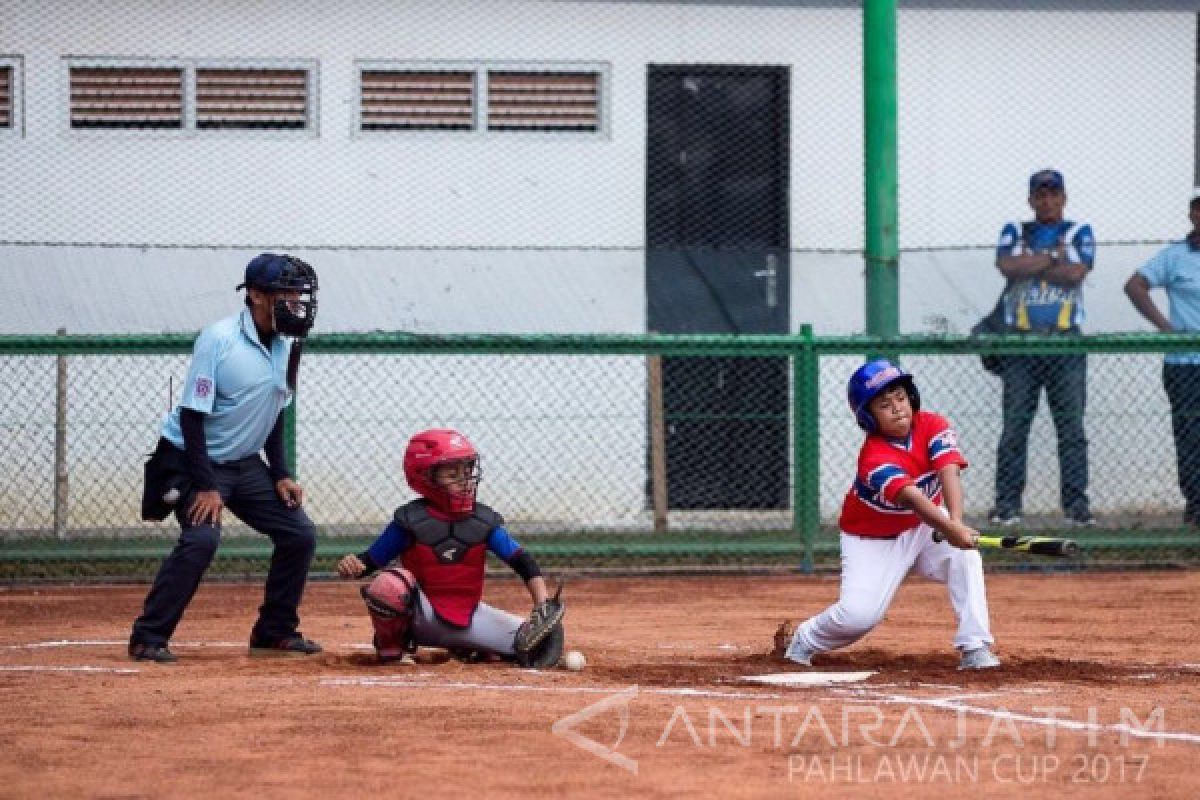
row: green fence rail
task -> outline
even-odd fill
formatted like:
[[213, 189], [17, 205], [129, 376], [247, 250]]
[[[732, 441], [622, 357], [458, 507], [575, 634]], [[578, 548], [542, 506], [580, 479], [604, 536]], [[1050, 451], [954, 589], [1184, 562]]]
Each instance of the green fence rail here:
[[[998, 459], [1001, 382], [980, 368], [978, 355], [1087, 354], [1089, 485], [1096, 527], [1069, 528], [1058, 507], [1056, 441], [1044, 400], [1031, 426], [1023, 531], [1071, 535], [1085, 547], [1081, 559], [1052, 563], [1020, 556], [989, 554], [989, 566], [1009, 568], [1194, 565], [1200, 558], [1200, 535], [1181, 522], [1171, 415], [1159, 378], [1164, 353], [1200, 352], [1200, 335], [1129, 334], [1070, 337], [821, 337], [806, 327], [796, 336], [327, 334], [308, 341], [292, 431], [294, 452], [321, 538], [315, 572], [329, 573], [337, 556], [361, 549], [409, 496], [399, 471], [400, 452], [408, 435], [423, 427], [452, 426], [466, 431], [481, 448], [485, 470], [481, 497], [506, 515], [510, 529], [550, 566], [583, 570], [833, 568], [837, 562], [836, 519], [861, 439], [844, 401], [845, 378], [866, 353], [886, 353], [902, 360], [916, 374], [926, 405], [952, 419], [972, 465], [965, 474], [968, 521], [986, 528]], [[174, 542], [176, 526], [137, 521], [141, 463], [186, 372], [192, 335], [64, 336], [0, 336], [0, 428], [0, 581], [147, 579]], [[212, 572], [218, 576], [258, 575], [265, 567], [268, 543], [227, 517], [226, 538]], [[656, 438], [664, 444], [665, 463], [656, 468], [650, 455]], [[651, 425], [650, 403], [661, 402], [663, 426]], [[666, 507], [655, 509], [655, 483], [665, 487]]]

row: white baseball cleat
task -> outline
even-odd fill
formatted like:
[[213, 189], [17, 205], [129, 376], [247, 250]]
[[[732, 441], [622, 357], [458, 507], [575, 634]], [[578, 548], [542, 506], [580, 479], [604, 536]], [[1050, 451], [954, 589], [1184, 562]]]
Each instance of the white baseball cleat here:
[[774, 635], [774, 646], [771, 656], [775, 658], [784, 660], [804, 666], [812, 666], [811, 661], [814, 654], [799, 644], [796, 638], [796, 629], [789, 621], [783, 621], [778, 627]]
[[812, 663], [813, 653], [800, 647], [793, 646], [785, 653], [784, 658], [787, 660], [802, 666], [811, 667]]
[[1001, 660], [985, 645], [974, 649], [963, 651], [958, 670], [979, 670], [995, 668], [1001, 666]]

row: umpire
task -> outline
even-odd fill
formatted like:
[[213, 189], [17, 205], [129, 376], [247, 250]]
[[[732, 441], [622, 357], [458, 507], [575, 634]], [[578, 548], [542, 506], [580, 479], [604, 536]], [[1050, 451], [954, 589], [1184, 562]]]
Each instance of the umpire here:
[[196, 340], [181, 402], [165, 417], [156, 451], [147, 463], [143, 519], [165, 519], [172, 507], [182, 530], [176, 546], [162, 564], [132, 630], [128, 650], [131, 659], [166, 664], [178, 660], [167, 646], [218, 547], [223, 507], [272, 540], [273, 548], [262, 604], [250, 637], [250, 655], [307, 655], [321, 652], [321, 647], [297, 631], [299, 606], [315, 548], [315, 527], [302, 508], [303, 490], [290, 474], [283, 446], [283, 410], [291, 400], [303, 337], [311, 330], [316, 314], [317, 277], [311, 266], [292, 256], [264, 253], [251, 260], [245, 269], [245, 309], [205, 328]]

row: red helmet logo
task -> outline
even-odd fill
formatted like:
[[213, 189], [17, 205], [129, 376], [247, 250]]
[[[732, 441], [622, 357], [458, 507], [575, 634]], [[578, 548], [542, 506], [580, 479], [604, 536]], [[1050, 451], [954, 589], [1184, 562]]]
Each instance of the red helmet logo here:
[[[464, 435], [452, 429], [433, 429], [418, 433], [411, 438], [406, 449], [403, 466], [407, 482], [412, 489], [427, 500], [434, 509], [449, 514], [470, 514], [474, 509], [476, 492], [481, 474], [478, 452]], [[455, 475], [446, 475], [442, 480], [436, 473], [439, 466], [462, 464], [466, 469]]]

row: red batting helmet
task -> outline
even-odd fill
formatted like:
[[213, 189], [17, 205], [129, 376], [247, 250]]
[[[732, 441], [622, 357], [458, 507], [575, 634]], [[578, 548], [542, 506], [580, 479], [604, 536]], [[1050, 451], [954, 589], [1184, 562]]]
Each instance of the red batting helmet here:
[[[409, 486], [428, 501], [435, 510], [450, 514], [470, 514], [474, 509], [476, 492], [481, 475], [478, 452], [463, 434], [451, 429], [432, 429], [415, 434], [409, 442], [404, 457], [404, 473]], [[465, 461], [469, 466], [469, 477], [463, 487], [436, 485], [433, 473], [437, 466]]]

